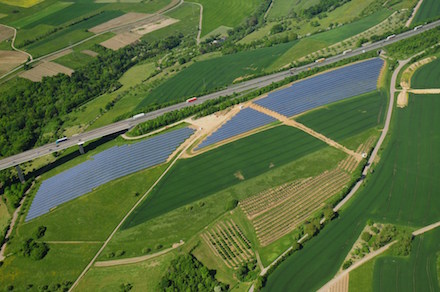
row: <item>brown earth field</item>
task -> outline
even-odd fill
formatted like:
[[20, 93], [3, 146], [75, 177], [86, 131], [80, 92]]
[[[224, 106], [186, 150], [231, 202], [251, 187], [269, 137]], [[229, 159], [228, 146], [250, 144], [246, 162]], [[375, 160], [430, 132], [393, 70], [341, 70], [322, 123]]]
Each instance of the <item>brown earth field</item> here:
[[1, 49], [0, 54], [0, 74], [6, 73], [7, 72], [14, 68], [23, 63], [27, 60], [27, 56], [24, 54], [20, 52], [12, 51], [2, 51]]
[[124, 25], [136, 22], [143, 19], [148, 17], [151, 16], [150, 14], [130, 12], [119, 17], [113, 19], [89, 29], [89, 31], [95, 33], [95, 34], [99, 33]]
[[0, 42], [1, 42], [8, 39], [12, 38], [14, 34], [14, 30], [8, 27], [1, 25], [0, 26]]
[[133, 33], [127, 32], [119, 34], [118, 34], [108, 40], [104, 41], [105, 42], [100, 43], [100, 45], [105, 47], [106, 48], [111, 49], [116, 51], [117, 50], [124, 47], [137, 41], [141, 38], [141, 35]]
[[54, 76], [60, 73], [62, 73], [70, 76], [74, 71], [71, 69], [62, 65], [56, 63], [50, 62], [45, 62], [39, 64], [35, 67], [20, 74], [20, 77], [28, 79], [32, 81], [37, 82], [41, 81], [43, 77], [50, 76]]

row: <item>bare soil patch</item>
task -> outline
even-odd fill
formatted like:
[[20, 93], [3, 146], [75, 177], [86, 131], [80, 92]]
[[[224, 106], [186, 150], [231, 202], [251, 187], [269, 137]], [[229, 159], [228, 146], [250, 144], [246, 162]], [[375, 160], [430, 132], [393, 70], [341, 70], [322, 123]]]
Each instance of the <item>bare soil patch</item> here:
[[440, 89], [411, 89], [407, 91], [415, 94], [440, 94]]
[[14, 51], [0, 51], [0, 73], [2, 74], [7, 72], [14, 68], [23, 63], [27, 60], [27, 55], [24, 54], [20, 52]]
[[99, 54], [98, 53], [91, 50], [84, 50], [80, 52], [83, 54], [88, 55], [92, 57], [97, 57]]
[[8, 39], [12, 38], [14, 34], [14, 30], [8, 27], [1, 25], [0, 26], [0, 42], [1, 42]]
[[110, 20], [106, 22], [89, 29], [89, 31], [95, 33], [95, 34], [110, 30], [111, 29], [124, 25], [133, 23], [148, 17], [152, 15], [151, 14], [139, 13], [131, 12], [125, 14], [121, 16]]
[[234, 173], [234, 177], [235, 177], [241, 181], [245, 180], [245, 178], [241, 172], [242, 171], [236, 171], [238, 172]]
[[408, 94], [406, 89], [404, 89], [398, 94], [397, 101], [397, 107], [402, 108], [406, 107], [408, 104]]
[[124, 32], [116, 35], [108, 40], [105, 41], [99, 44], [109, 49], [115, 50], [115, 51], [128, 45], [134, 43], [140, 39], [141, 35], [133, 33], [128, 32]]
[[74, 71], [74, 70], [59, 64], [51, 62], [44, 62], [39, 64], [35, 67], [31, 69], [20, 74], [20, 77], [28, 79], [32, 81], [37, 82], [41, 81], [43, 77], [50, 76], [54, 76], [61, 73], [64, 74], [71, 76], [71, 75]]
[[131, 30], [131, 32], [136, 33], [142, 35], [144, 35], [154, 31], [168, 26], [180, 21], [181, 20], [170, 18], [165, 18], [155, 22], [144, 24], [137, 27]]

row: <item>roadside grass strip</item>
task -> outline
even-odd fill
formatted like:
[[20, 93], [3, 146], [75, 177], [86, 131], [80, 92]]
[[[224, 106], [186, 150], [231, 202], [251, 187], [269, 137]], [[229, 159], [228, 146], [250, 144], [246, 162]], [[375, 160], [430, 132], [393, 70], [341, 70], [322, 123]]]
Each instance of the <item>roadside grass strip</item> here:
[[376, 89], [380, 72], [384, 62], [381, 58], [375, 58], [366, 61], [334, 70], [294, 83], [291, 87], [270, 93], [266, 98], [255, 101], [255, 103], [285, 116], [290, 117], [304, 112], [327, 104], [372, 91]]
[[232, 268], [236, 268], [240, 265], [248, 262], [254, 259], [255, 255], [251, 248], [250, 241], [245, 236], [239, 226], [232, 220], [228, 220], [219, 222], [208, 231], [202, 234], [201, 236], [215, 255], [223, 260], [227, 267]]
[[276, 119], [267, 115], [250, 108], [246, 108], [242, 110], [223, 125], [216, 131], [209, 136], [198, 146], [194, 149], [197, 150], [203, 148], [222, 141], [255, 129], [261, 127], [270, 123], [276, 121]]
[[43, 181], [33, 201], [25, 221], [27, 221], [49, 212], [52, 208], [90, 192], [97, 187], [113, 180], [149, 167], [165, 162], [168, 158], [194, 131], [188, 127], [177, 130], [153, 137], [149, 139], [133, 144], [120, 146], [116, 146], [95, 155], [91, 159], [72, 168]]
[[266, 191], [245, 200], [240, 203], [241, 208], [251, 221], [255, 229], [258, 238], [262, 246], [266, 246], [287, 234], [296, 228], [310, 217], [313, 213], [322, 208], [325, 201], [341, 191], [347, 184], [350, 180], [350, 176], [345, 172], [339, 169], [335, 169], [330, 171], [326, 171], [317, 177], [306, 179], [302, 181], [289, 183], [272, 190]]

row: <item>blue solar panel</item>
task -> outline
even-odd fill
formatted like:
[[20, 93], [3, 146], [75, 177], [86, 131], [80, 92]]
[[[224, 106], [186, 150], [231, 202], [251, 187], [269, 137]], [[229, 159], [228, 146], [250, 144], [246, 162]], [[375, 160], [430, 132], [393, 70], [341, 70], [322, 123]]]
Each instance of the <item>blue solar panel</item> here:
[[196, 150], [216, 143], [220, 141], [225, 140], [232, 137], [249, 131], [268, 124], [277, 120], [265, 114], [259, 112], [250, 108], [245, 108], [235, 115], [220, 128], [215, 132], [211, 135], [206, 138], [196, 149]]
[[322, 74], [316, 76], [293, 84], [291, 87], [271, 93], [267, 97], [257, 101], [255, 103], [286, 116], [290, 117], [321, 106], [337, 101], [369, 92], [377, 89], [377, 83], [380, 71], [384, 62], [381, 58], [375, 58], [363, 62], [348, 66]]
[[173, 131], [159, 135], [137, 143], [120, 146], [116, 146], [95, 155], [89, 160], [61, 173], [43, 181], [32, 203], [26, 218], [26, 222], [48, 212], [52, 208], [90, 192], [95, 188], [108, 182], [121, 177], [158, 164], [165, 162], [175, 149], [195, 131], [187, 127]]

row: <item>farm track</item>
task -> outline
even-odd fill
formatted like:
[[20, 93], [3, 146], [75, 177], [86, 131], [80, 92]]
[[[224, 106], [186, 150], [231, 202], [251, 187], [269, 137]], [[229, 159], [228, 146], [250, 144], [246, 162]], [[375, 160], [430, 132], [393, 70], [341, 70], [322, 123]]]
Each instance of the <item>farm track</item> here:
[[[15, 51], [19, 52], [28, 56], [31, 62], [32, 60], [33, 62], [33, 56], [30, 54], [26, 52], [16, 48], [15, 45], [16, 36], [17, 32], [16, 28], [3, 24], [0, 24], [1, 26], [12, 29], [14, 32], [13, 37], [11, 43], [11, 48]], [[2, 78], [1, 76], [0, 79]]]
[[[339, 168], [348, 172], [351, 173], [356, 169], [360, 162], [355, 160], [352, 156], [348, 156], [347, 158], [339, 163]], [[356, 152], [361, 154], [367, 152], [373, 144], [375, 139], [375, 137], [369, 137], [365, 143], [360, 145], [356, 151]]]
[[218, 257], [230, 268], [235, 268], [244, 263], [251, 261], [255, 255], [251, 249], [250, 242], [243, 234], [240, 229], [233, 220], [223, 221], [218, 223], [209, 230], [200, 235], [207, 244], [214, 254]]
[[291, 126], [303, 131], [312, 136], [326, 143], [327, 144], [348, 154], [355, 157], [359, 162], [362, 158], [361, 155], [353, 151], [331, 139], [313, 130], [298, 122], [278, 113], [261, 106], [251, 102], [250, 107], [253, 109], [263, 113], [277, 119], [282, 122], [286, 125]]

